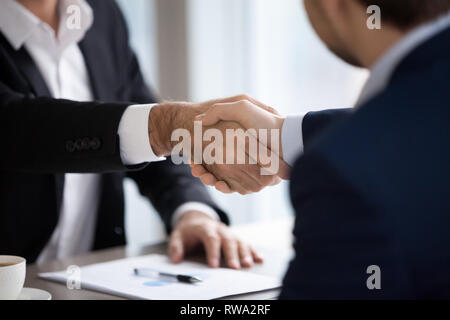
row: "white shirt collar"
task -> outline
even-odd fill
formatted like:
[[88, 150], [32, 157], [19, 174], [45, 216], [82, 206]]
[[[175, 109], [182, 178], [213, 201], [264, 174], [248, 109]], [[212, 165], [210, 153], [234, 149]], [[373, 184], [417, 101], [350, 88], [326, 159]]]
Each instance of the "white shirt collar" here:
[[[51, 28], [32, 13], [15, 0], [0, 0], [0, 30], [15, 50], [20, 49], [33, 35], [38, 28], [43, 28], [52, 33]], [[82, 40], [85, 34], [93, 24], [93, 13], [91, 8], [85, 0], [60, 0], [59, 5], [60, 15], [61, 19], [58, 37], [59, 45], [64, 47], [72, 43], [76, 43]], [[80, 10], [80, 29], [69, 29], [66, 22], [69, 15], [68, 8], [73, 5], [77, 6]]]
[[387, 87], [388, 83], [396, 68], [407, 55], [422, 44], [450, 26], [450, 13], [449, 13], [429, 23], [423, 25], [413, 30], [409, 33], [391, 48], [376, 62], [371, 70], [369, 78], [364, 87], [357, 103], [357, 107], [361, 106], [380, 93]]

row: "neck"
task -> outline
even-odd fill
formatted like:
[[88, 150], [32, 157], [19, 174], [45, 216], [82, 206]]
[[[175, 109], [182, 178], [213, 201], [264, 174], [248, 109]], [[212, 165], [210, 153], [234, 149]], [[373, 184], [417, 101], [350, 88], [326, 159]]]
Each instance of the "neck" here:
[[387, 27], [381, 30], [369, 30], [359, 37], [360, 40], [354, 42], [355, 52], [359, 52], [359, 60], [365, 68], [372, 68], [377, 61], [391, 48], [406, 35], [406, 32], [402, 32], [396, 29]]
[[31, 12], [41, 20], [47, 24], [54, 29], [57, 34], [59, 23], [58, 0], [17, 0], [19, 3]]

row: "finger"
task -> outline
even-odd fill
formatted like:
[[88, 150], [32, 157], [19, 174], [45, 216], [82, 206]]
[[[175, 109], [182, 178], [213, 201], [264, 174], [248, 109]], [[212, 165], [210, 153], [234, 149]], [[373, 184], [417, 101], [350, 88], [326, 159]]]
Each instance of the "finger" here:
[[192, 174], [194, 177], [198, 177], [198, 178], [205, 174], [209, 173], [208, 172], [202, 165], [193, 165], [192, 168]]
[[248, 268], [252, 267], [254, 264], [254, 262], [252, 252], [250, 246], [244, 243], [240, 242], [239, 245], [239, 250], [240, 260], [243, 267]]
[[275, 177], [272, 179], [272, 183], [270, 183], [270, 186], [275, 186], [281, 183], [282, 179], [279, 177]]
[[[273, 167], [271, 171], [265, 167], [263, 167], [256, 165], [247, 165], [242, 169], [248, 178], [247, 180], [239, 179], [240, 183], [244, 185], [245, 188], [249, 188], [253, 192], [258, 192], [268, 186], [274, 186], [279, 184], [282, 180], [276, 175], [276, 171]], [[250, 187], [246, 186], [244, 183], [249, 181], [252, 180], [252, 186]]]
[[263, 263], [264, 261], [263, 257], [255, 250], [252, 248], [251, 247], [251, 251], [253, 258], [253, 260], [257, 263]]
[[268, 112], [277, 116], [281, 116], [281, 115], [277, 110], [272, 107], [267, 106], [263, 105], [262, 106], [255, 103], [257, 106]]
[[[289, 171], [290, 167], [281, 159], [277, 153], [272, 151], [267, 145], [258, 140], [258, 138], [253, 135], [249, 135], [246, 139], [246, 154], [251, 164], [257, 164], [261, 169], [259, 171], [257, 176], [253, 176], [256, 178], [261, 175], [266, 176], [275, 176], [280, 175], [281, 178], [284, 178], [289, 175]], [[264, 186], [267, 184], [263, 184]]]
[[240, 185], [248, 192], [246, 193], [251, 193], [260, 192], [264, 187], [263, 183], [261, 181], [261, 177], [259, 173], [260, 169], [259, 167], [252, 165], [254, 166], [245, 166], [247, 167], [241, 169], [242, 177], [239, 181], [240, 181]]
[[242, 118], [237, 111], [237, 106], [241, 103], [237, 102], [230, 103], [220, 103], [213, 106], [205, 113], [196, 117], [196, 120], [202, 121], [203, 126], [212, 126], [222, 121], [233, 121], [240, 122], [241, 118]]
[[213, 100], [207, 102], [208, 105], [214, 105], [220, 103], [231, 103], [245, 100], [250, 101], [252, 100], [252, 98], [245, 94], [240, 94], [242, 95], [238, 95], [226, 98], [219, 99]]
[[275, 109], [269, 106], [268, 106], [261, 102], [251, 97], [247, 97], [247, 99], [243, 99], [243, 100], [247, 100], [264, 110], [275, 115], [280, 116], [280, 113]]
[[229, 194], [234, 193], [225, 181], [218, 181], [215, 186], [216, 190], [225, 194]]
[[246, 100], [254, 104], [262, 109], [279, 116], [280, 115], [278, 111], [273, 108], [266, 105], [258, 100], [251, 97], [245, 94], [241, 94], [243, 95], [240, 95], [225, 99], [221, 100], [217, 100], [213, 103], [211, 104], [222, 103], [228, 103], [237, 102], [241, 101]]
[[[278, 174], [283, 165], [281, 162], [283, 162], [278, 155], [252, 135], [249, 135], [246, 141], [246, 154], [249, 160], [249, 164], [256, 164], [262, 169], [258, 171], [258, 175], [273, 176]], [[258, 149], [257, 149], [253, 146], [258, 146]]]
[[233, 190], [238, 193], [242, 195], [246, 195], [250, 193], [249, 189], [242, 184], [245, 184], [245, 179], [249, 179], [250, 178], [245, 178], [241, 175], [238, 179], [232, 178], [231, 177], [227, 178], [227, 183], [230, 187]]
[[229, 267], [233, 269], [240, 269], [241, 267], [239, 257], [239, 249], [238, 244], [236, 240], [230, 233], [228, 230], [222, 230], [221, 232], [222, 242], [222, 246], [225, 260], [228, 266]]
[[206, 173], [200, 177], [201, 182], [205, 185], [210, 186], [215, 186], [218, 181], [215, 177], [215, 176], [209, 173]]
[[181, 233], [177, 231], [174, 231], [170, 237], [169, 246], [168, 251], [169, 249], [169, 256], [172, 262], [175, 263], [179, 263], [183, 260], [184, 256], [184, 246], [182, 238]]
[[208, 264], [211, 268], [218, 268], [220, 265], [220, 256], [221, 240], [219, 234], [215, 231], [210, 231], [208, 232], [204, 232], [201, 238], [206, 252], [206, 256]]

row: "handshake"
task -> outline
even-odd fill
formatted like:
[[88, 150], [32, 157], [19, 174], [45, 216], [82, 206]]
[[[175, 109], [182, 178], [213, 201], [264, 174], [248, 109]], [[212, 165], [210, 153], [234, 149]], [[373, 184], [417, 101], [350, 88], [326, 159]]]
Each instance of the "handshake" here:
[[163, 103], [152, 108], [149, 119], [149, 134], [151, 146], [155, 154], [161, 157], [170, 157], [175, 164], [189, 164], [192, 169], [192, 174], [200, 179], [206, 185], [213, 186], [219, 191], [225, 193], [237, 192], [243, 195], [261, 191], [265, 187], [279, 184], [282, 179], [288, 179], [290, 167], [283, 161], [282, 153], [281, 132], [284, 120], [275, 110], [245, 95], [225, 99], [209, 101], [204, 103], [191, 103], [173, 102]]

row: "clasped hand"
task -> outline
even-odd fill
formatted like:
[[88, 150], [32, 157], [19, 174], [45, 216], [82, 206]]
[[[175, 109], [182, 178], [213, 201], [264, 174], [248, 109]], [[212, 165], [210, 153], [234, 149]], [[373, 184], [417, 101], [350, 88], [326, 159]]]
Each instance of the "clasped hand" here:
[[[237, 140], [247, 139], [245, 144], [227, 142], [224, 147], [228, 152], [231, 147], [232, 153], [238, 153], [240, 149], [245, 151], [249, 162], [253, 161], [256, 165], [249, 165], [243, 166], [229, 163], [218, 170], [207, 165], [195, 163], [191, 165], [193, 175], [201, 179], [204, 184], [211, 186], [224, 193], [236, 192], [243, 194], [258, 192], [265, 187], [278, 184], [283, 179], [287, 179], [289, 175], [289, 167], [282, 158], [281, 129], [285, 120], [275, 110], [247, 96], [241, 96], [242, 100], [216, 103], [203, 114], [196, 117], [202, 124], [206, 128], [213, 126], [218, 127], [224, 126], [229, 128], [237, 125], [245, 131]], [[235, 178], [239, 173], [239, 179]]]
[[193, 103], [166, 103], [152, 109], [149, 124], [151, 147], [158, 156], [170, 156], [176, 164], [187, 163], [191, 165], [193, 175], [201, 179], [204, 184], [212, 186], [224, 193], [238, 192], [243, 195], [259, 191], [268, 186], [276, 185], [288, 177], [290, 167], [282, 160], [281, 135], [281, 130], [284, 120], [275, 110], [245, 95], [239, 96], [197, 104]]

